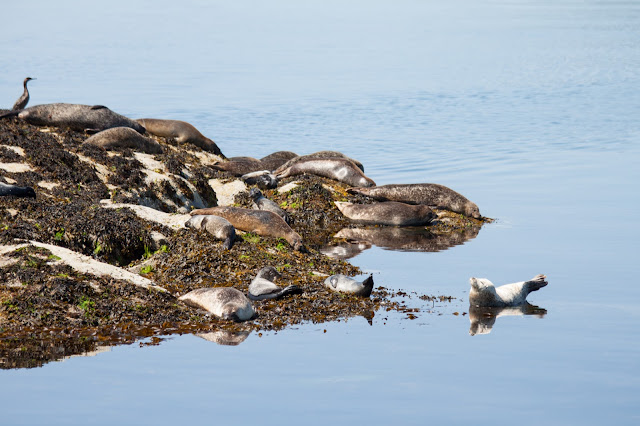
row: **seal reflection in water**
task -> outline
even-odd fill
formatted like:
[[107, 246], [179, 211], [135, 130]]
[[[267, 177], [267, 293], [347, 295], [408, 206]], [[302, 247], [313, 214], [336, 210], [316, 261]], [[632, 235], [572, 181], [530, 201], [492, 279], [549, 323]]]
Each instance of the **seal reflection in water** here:
[[303, 293], [302, 289], [294, 285], [290, 285], [285, 288], [281, 288], [273, 282], [282, 275], [272, 266], [268, 266], [261, 269], [251, 283], [248, 290], [249, 299], [256, 300], [277, 299], [289, 295]]
[[342, 292], [364, 297], [369, 297], [372, 291], [374, 283], [371, 275], [362, 282], [357, 281], [350, 277], [340, 274], [339, 274], [328, 277], [324, 282], [325, 286], [334, 291]]
[[470, 288], [469, 299], [470, 305], [481, 307], [498, 307], [515, 306], [524, 304], [529, 293], [536, 291], [548, 284], [545, 275], [539, 274], [530, 280], [516, 283], [503, 285], [496, 288], [492, 282], [484, 278], [470, 278], [471, 290]]
[[470, 325], [469, 334], [473, 336], [479, 334], [489, 334], [498, 318], [502, 316], [514, 316], [535, 315], [542, 319], [547, 311], [543, 309], [525, 302], [524, 304], [518, 306], [506, 307], [479, 307], [470, 305], [469, 310], [469, 315]]
[[243, 321], [251, 319], [255, 316], [255, 312], [250, 302], [244, 294], [238, 290], [230, 287], [218, 287], [214, 288], [203, 288], [192, 291], [178, 298], [187, 305], [204, 309], [216, 316], [223, 319], [227, 319], [235, 321]]

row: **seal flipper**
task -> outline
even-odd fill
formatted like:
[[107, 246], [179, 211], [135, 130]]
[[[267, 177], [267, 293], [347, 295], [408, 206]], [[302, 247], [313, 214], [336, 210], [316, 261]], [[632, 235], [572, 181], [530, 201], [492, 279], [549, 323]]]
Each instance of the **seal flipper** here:
[[280, 298], [289, 295], [302, 294], [303, 290], [299, 287], [295, 285], [289, 285], [281, 291], [277, 298]]
[[364, 280], [363, 283], [364, 291], [360, 294], [366, 297], [370, 297], [373, 287], [374, 284], [373, 279], [371, 274], [367, 279]]
[[539, 274], [529, 281], [526, 282], [525, 285], [529, 293], [535, 291], [536, 291], [543, 287], [547, 285], [548, 283], [546, 280], [546, 276], [542, 274]]

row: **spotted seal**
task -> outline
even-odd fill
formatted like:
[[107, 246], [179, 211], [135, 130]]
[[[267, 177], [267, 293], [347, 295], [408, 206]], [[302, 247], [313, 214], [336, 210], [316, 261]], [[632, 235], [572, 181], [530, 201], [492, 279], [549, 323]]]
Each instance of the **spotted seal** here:
[[236, 235], [235, 229], [231, 223], [222, 217], [213, 215], [194, 215], [185, 224], [186, 227], [198, 230], [205, 230], [216, 238], [223, 241], [223, 248], [227, 250], [231, 249], [234, 243]]
[[177, 120], [143, 118], [135, 120], [139, 123], [151, 134], [165, 138], [173, 138], [179, 143], [189, 143], [199, 147], [204, 150], [220, 156], [225, 157], [215, 142], [203, 135], [198, 129], [188, 122]]
[[275, 268], [271, 266], [263, 267], [252, 281], [248, 289], [248, 298], [255, 301], [259, 300], [276, 299], [289, 295], [302, 293], [302, 289], [299, 287], [294, 285], [290, 285], [284, 288], [279, 287], [274, 283], [275, 279], [280, 277], [281, 275]]
[[470, 201], [462, 195], [443, 185], [427, 183], [421, 183], [417, 184], [394, 184], [378, 186], [373, 188], [366, 187], [364, 188], [356, 187], [348, 189], [347, 192], [354, 194], [360, 194], [368, 196], [380, 201], [394, 201], [412, 204], [424, 204], [433, 207], [439, 207], [471, 217], [478, 219], [481, 218], [477, 205]]
[[362, 282], [360, 282], [352, 278], [342, 274], [338, 274], [328, 277], [324, 282], [325, 286], [334, 291], [342, 292], [364, 297], [369, 297], [372, 291], [374, 283], [371, 275]]
[[215, 288], [203, 288], [194, 290], [178, 298], [189, 306], [205, 309], [216, 316], [220, 318], [236, 321], [243, 321], [251, 319], [255, 316], [255, 310], [245, 295], [237, 289], [230, 287], [217, 287]]
[[492, 282], [484, 278], [470, 278], [471, 288], [469, 294], [469, 301], [470, 305], [484, 307], [496, 307], [515, 306], [524, 304], [529, 293], [536, 291], [548, 284], [545, 275], [539, 274], [530, 280], [516, 283], [503, 285], [496, 288]]
[[287, 223], [279, 216], [272, 212], [259, 210], [255, 210], [228, 206], [219, 206], [203, 209], [197, 209], [191, 212], [192, 215], [214, 215], [224, 217], [237, 229], [248, 232], [253, 232], [259, 235], [276, 237], [277, 238], [284, 238], [295, 250], [306, 251], [301, 236], [290, 228]]
[[357, 204], [353, 203], [336, 201], [335, 204], [344, 216], [345, 216], [355, 223], [369, 225], [413, 226], [420, 226], [429, 224], [437, 216], [427, 205], [411, 205], [403, 203], [390, 201], [384, 202], [378, 202], [370, 204]]
[[159, 154], [163, 152], [162, 146], [156, 141], [142, 135], [129, 127], [114, 127], [99, 132], [86, 139], [82, 144], [100, 147], [106, 150], [119, 150], [124, 148], [128, 148], [137, 151], [149, 154]]
[[352, 161], [342, 158], [312, 158], [294, 163], [290, 167], [278, 169], [275, 174], [279, 178], [294, 176], [306, 173], [324, 177], [354, 186], [365, 187], [375, 186], [375, 182], [364, 174]]
[[91, 106], [87, 105], [60, 103], [52, 103], [33, 106], [17, 111], [13, 111], [0, 115], [1, 118], [16, 116], [27, 123], [39, 126], [65, 127], [80, 131], [85, 131], [94, 133], [114, 127], [129, 127], [141, 134], [145, 133], [144, 127], [135, 121], [114, 112], [105, 106], [99, 105]]

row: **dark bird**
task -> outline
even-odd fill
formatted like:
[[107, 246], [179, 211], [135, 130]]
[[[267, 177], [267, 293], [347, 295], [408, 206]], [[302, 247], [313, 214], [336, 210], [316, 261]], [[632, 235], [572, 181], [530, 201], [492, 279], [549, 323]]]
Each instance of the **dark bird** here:
[[13, 110], [21, 110], [25, 108], [28, 103], [30, 98], [29, 93], [27, 87], [27, 83], [31, 80], [35, 80], [35, 78], [28, 77], [23, 81], [24, 91], [22, 95], [21, 95], [15, 103], [12, 109]]

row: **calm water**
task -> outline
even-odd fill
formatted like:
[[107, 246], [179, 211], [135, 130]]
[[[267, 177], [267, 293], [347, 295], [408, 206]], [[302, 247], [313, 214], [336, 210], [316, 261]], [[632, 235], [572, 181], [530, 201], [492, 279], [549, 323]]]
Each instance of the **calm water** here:
[[[304, 153], [333, 148], [361, 160], [376, 183], [434, 182], [450, 186], [478, 204], [483, 215], [498, 219], [466, 243], [438, 253], [409, 253], [370, 248], [352, 259], [384, 287], [456, 297], [452, 303], [415, 304], [431, 311], [414, 320], [378, 313], [371, 327], [364, 318], [319, 325], [306, 325], [274, 334], [252, 335], [238, 347], [223, 347], [194, 336], [175, 337], [155, 347], [124, 346], [31, 370], [0, 371], [1, 424], [165, 424], [192, 421], [326, 424], [331, 421], [385, 424], [489, 424], [638, 424], [640, 420], [640, 288], [637, 284], [640, 195], [640, 2], [628, 1], [487, 1], [129, 2], [113, 1], [100, 5], [30, 1], [3, 4], [0, 51], [0, 103], [8, 108], [20, 94], [22, 78], [31, 75], [31, 104], [58, 102], [103, 104], [125, 115], [189, 120], [218, 143], [225, 154], [260, 156], [282, 149]], [[538, 273], [546, 273], [550, 284], [529, 299], [548, 312], [543, 316], [504, 316], [471, 337], [468, 312], [468, 277], [479, 275], [499, 284], [527, 279]]]

